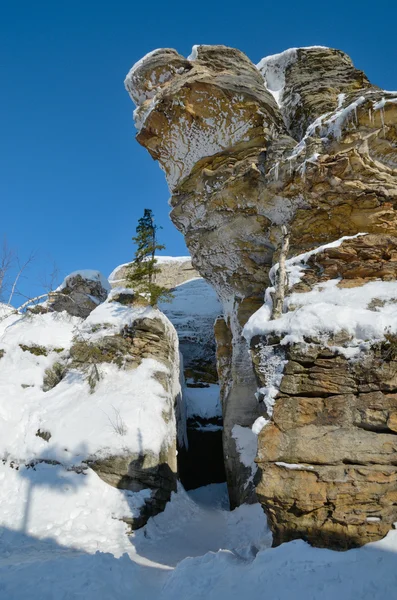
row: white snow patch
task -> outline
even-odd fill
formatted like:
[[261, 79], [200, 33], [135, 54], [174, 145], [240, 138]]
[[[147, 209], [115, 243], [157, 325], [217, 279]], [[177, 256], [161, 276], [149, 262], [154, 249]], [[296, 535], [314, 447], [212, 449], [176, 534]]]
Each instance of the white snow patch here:
[[[92, 340], [97, 339], [107, 333], [120, 333], [125, 326], [130, 327], [137, 318], [159, 319], [169, 325], [168, 319], [164, 316], [162, 312], [150, 306], [133, 306], [123, 305], [112, 300], [113, 295], [91, 312], [82, 325], [81, 330], [85, 336]], [[102, 324], [103, 328], [98, 328], [94, 326], [101, 326]]]
[[95, 270], [87, 269], [79, 270], [73, 272], [67, 276], [61, 284], [55, 291], [61, 291], [67, 286], [69, 281], [73, 278], [79, 275], [84, 279], [95, 281], [99, 281], [105, 290], [110, 290], [110, 286], [108, 281], [99, 271]]
[[[371, 282], [359, 288], [337, 288], [338, 280], [331, 280], [325, 283], [319, 284], [310, 292], [290, 294], [285, 301], [285, 310], [291, 305], [298, 307], [296, 310], [284, 313], [279, 319], [271, 320], [273, 286], [267, 289], [265, 295], [265, 303], [249, 320], [243, 330], [244, 337], [249, 341], [256, 335], [265, 335], [271, 332], [285, 335], [280, 343], [302, 342], [305, 336], [319, 337], [324, 334], [336, 333], [346, 329], [358, 340], [378, 338], [383, 338], [384, 327], [390, 325], [390, 317], [384, 315], [394, 310], [389, 304], [376, 313], [366, 308], [373, 298], [380, 297], [390, 301], [395, 295], [396, 282]], [[289, 289], [301, 280], [310, 257], [327, 249], [338, 247], [345, 241], [366, 234], [360, 233], [353, 236], [345, 236], [333, 242], [326, 244], [287, 260], [286, 265]], [[268, 275], [273, 284], [279, 264], [275, 264]], [[361, 307], [365, 312], [361, 314], [356, 310]], [[335, 306], [343, 307], [335, 312]]]
[[239, 453], [241, 462], [244, 466], [252, 468], [257, 452], [257, 437], [250, 427], [243, 427], [239, 425], [234, 425], [232, 431], [232, 435], [235, 440], [237, 449]]
[[278, 393], [282, 378], [285, 365], [287, 362], [284, 358], [283, 352], [280, 348], [272, 346], [264, 346], [261, 343], [257, 349], [260, 359], [259, 369], [263, 376], [267, 384], [266, 386], [259, 388], [257, 394], [261, 394], [266, 407], [267, 414], [270, 418], [273, 413], [273, 409], [276, 397]]
[[250, 468], [251, 472], [245, 484], [245, 489], [251, 484], [253, 483], [254, 477], [257, 471], [257, 467], [255, 460], [257, 454], [258, 436], [263, 427], [267, 424], [267, 420], [263, 417], [261, 417], [255, 421], [252, 427], [245, 427], [238, 425], [234, 425], [231, 432], [236, 444], [236, 448], [238, 452], [241, 463], [246, 467]]
[[301, 464], [297, 464], [281, 462], [274, 463], [278, 466], [283, 467], [289, 470], [313, 470], [314, 468], [313, 466], [309, 465]]
[[208, 387], [186, 387], [185, 392], [187, 407], [187, 418], [199, 417], [203, 419], [209, 419], [222, 416], [222, 411], [220, 401], [220, 394], [219, 385], [215, 384], [208, 384]]
[[296, 61], [297, 57], [297, 48], [292, 48], [281, 53], [265, 57], [259, 62], [256, 66], [264, 78], [267, 89], [273, 96], [280, 107], [282, 103], [282, 96], [285, 84], [285, 72], [288, 67]]
[[251, 428], [254, 434], [258, 436], [262, 430], [269, 422], [270, 421], [262, 416], [257, 418]]

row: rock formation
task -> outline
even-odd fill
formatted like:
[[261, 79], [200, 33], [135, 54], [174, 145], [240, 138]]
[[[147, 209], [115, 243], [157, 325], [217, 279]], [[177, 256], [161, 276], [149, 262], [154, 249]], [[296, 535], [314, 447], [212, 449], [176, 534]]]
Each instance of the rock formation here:
[[106, 300], [110, 287], [108, 281], [97, 271], [83, 271], [71, 273], [58, 288], [55, 293], [50, 293], [47, 303], [49, 310], [59, 312], [65, 311], [69, 314], [77, 317], [86, 318], [98, 305]]
[[[156, 256], [157, 264], [160, 270], [155, 276], [155, 280], [158, 285], [171, 289], [185, 282], [195, 278], [200, 277], [199, 273], [193, 268], [190, 256], [178, 257], [174, 257]], [[115, 268], [109, 276], [109, 282], [112, 287], [124, 287], [126, 283], [125, 277], [128, 266], [132, 263], [126, 263]]]
[[[179, 342], [179, 348], [183, 361], [182, 401], [187, 432], [179, 439], [178, 456], [178, 474], [186, 490], [201, 486], [225, 481], [222, 442], [223, 422], [219, 400], [219, 383], [216, 363], [214, 329], [214, 322], [221, 313], [222, 308], [214, 290], [192, 267], [190, 257], [168, 257], [158, 256], [157, 260], [160, 271], [156, 276], [156, 283], [173, 290], [172, 301], [160, 303], [159, 308], [169, 319], [177, 331]], [[108, 278], [113, 287], [125, 285], [126, 264], [116, 268]], [[115, 289], [111, 295], [118, 297], [129, 290]]]
[[[342, 244], [338, 259], [324, 251], [325, 273], [309, 269], [313, 281], [302, 279], [300, 285], [312, 287], [324, 281], [342, 277], [343, 285], [352, 286], [393, 276], [394, 243], [389, 236], [396, 236], [397, 95], [374, 87], [344, 52], [320, 47], [295, 49], [263, 59], [256, 68], [240, 51], [220, 46], [197, 46], [187, 60], [173, 50], [157, 50], [138, 62], [127, 76], [126, 87], [137, 106], [135, 114], [139, 142], [158, 160], [166, 175], [171, 192], [171, 219], [184, 235], [195, 268], [214, 286], [224, 306], [224, 319], [217, 322], [218, 368], [221, 380], [224, 421], [224, 452], [232, 506], [252, 497], [251, 472], [241, 460], [231, 431], [235, 425], [249, 428], [258, 416], [274, 419], [284, 405], [283, 426], [271, 423], [260, 432], [258, 462], [269, 475], [269, 488], [262, 483], [258, 490], [278, 542], [299, 535], [323, 545], [353, 545], [385, 535], [393, 515], [393, 430], [377, 431], [356, 425], [363, 394], [375, 394], [379, 405], [391, 406], [391, 400], [378, 395], [393, 393], [372, 382], [372, 389], [362, 389], [361, 373], [354, 371], [340, 339], [334, 340], [335, 351], [308, 332], [296, 348], [295, 341], [276, 342], [280, 333], [267, 325], [261, 339], [261, 357], [254, 357], [257, 378], [261, 377], [258, 366], [264, 360], [275, 368], [279, 385], [282, 365], [287, 364], [278, 397], [274, 391], [274, 415], [270, 414], [260, 395], [256, 396], [257, 383], [242, 328], [259, 306], [269, 282], [269, 269], [277, 260], [283, 224], [289, 229], [291, 256], [360, 232], [370, 234], [369, 241]], [[334, 430], [334, 443], [343, 435], [345, 441], [331, 465], [314, 467], [316, 429], [321, 437], [323, 426]], [[364, 436], [375, 440], [385, 458], [368, 471], [368, 457], [346, 456]], [[379, 515], [363, 507], [358, 517], [353, 506], [367, 503], [372, 509], [385, 488], [377, 487], [382, 477], [390, 482], [388, 507]], [[374, 379], [384, 332], [366, 347], [370, 376]], [[350, 503], [333, 496], [345, 465], [352, 460], [345, 494], [356, 494]], [[332, 398], [348, 395], [345, 416], [330, 417]], [[327, 390], [320, 390], [323, 374], [332, 362], [335, 375]], [[290, 463], [297, 447], [296, 463], [306, 463], [314, 469], [288, 469], [275, 463]], [[299, 496], [307, 487], [320, 497], [312, 504]], [[299, 440], [307, 426], [307, 454], [299, 454]], [[310, 399], [305, 406], [284, 400], [287, 396]], [[309, 424], [299, 427], [295, 420], [307, 411]], [[320, 515], [317, 522], [307, 515], [312, 509]], [[367, 476], [375, 478], [373, 490], [365, 482]], [[322, 534], [313, 533], [323, 518]], [[368, 411], [378, 411], [369, 397]], [[388, 407], [382, 420], [393, 419]], [[374, 308], [382, 298], [373, 295]], [[328, 314], [331, 322], [337, 313], [335, 309]], [[322, 414], [318, 423], [309, 415]], [[361, 339], [357, 331], [351, 334], [352, 339]], [[383, 438], [389, 451], [381, 450]], [[373, 251], [379, 259], [374, 268]], [[387, 363], [392, 371], [394, 359]], [[308, 351], [310, 359], [301, 358]]]
[[[343, 240], [340, 245], [328, 247], [299, 261], [291, 258], [287, 266], [291, 279], [295, 278], [297, 264], [302, 268], [299, 281], [291, 286], [285, 301], [286, 311], [280, 319], [262, 321], [266, 335], [252, 338], [253, 359], [269, 421], [259, 433], [258, 461], [261, 476], [257, 492], [271, 523], [275, 544], [301, 537], [316, 545], [345, 549], [378, 539], [387, 533], [397, 519], [397, 393], [397, 339], [395, 332], [397, 309], [397, 237], [382, 234], [371, 234]], [[260, 312], [250, 320], [247, 329], [260, 318]], [[332, 311], [340, 313], [331, 318]], [[275, 386], [273, 395], [268, 391]]]
[[120, 497], [118, 517], [134, 528], [142, 526], [150, 516], [162, 511], [177, 485], [177, 423], [181, 425], [178, 339], [175, 329], [162, 312], [126, 290], [107, 292], [107, 280], [96, 271], [81, 271], [68, 277], [49, 300], [27, 314], [10, 311], [0, 321], [1, 393], [3, 414], [12, 414], [13, 423], [3, 418], [0, 424], [1, 435], [0, 456], [13, 467], [20, 465], [33, 470], [40, 464], [57, 467], [58, 477], [67, 477], [68, 470], [80, 474], [83, 486], [84, 475], [91, 469], [107, 484], [125, 492]]

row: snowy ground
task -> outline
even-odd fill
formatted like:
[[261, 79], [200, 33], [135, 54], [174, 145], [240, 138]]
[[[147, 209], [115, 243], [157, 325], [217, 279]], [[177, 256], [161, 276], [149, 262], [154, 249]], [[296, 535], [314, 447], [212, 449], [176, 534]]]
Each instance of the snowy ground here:
[[[270, 538], [263, 513], [258, 505], [243, 506], [232, 512], [228, 511], [224, 484], [216, 484], [187, 493], [180, 489], [162, 514], [150, 520], [145, 528], [127, 538], [120, 522], [104, 519], [101, 510], [103, 490], [97, 489], [97, 499], [87, 497], [84, 507], [84, 487], [69, 489], [69, 494], [79, 498], [80, 505], [72, 512], [68, 502], [57, 502], [50, 520], [47, 515], [48, 532], [36, 530], [36, 535], [24, 530], [17, 518], [15, 528], [3, 528], [0, 533], [0, 600], [72, 600], [80, 598], [86, 600], [235, 600], [247, 597], [251, 600], [336, 600], [388, 600], [397, 598], [397, 532], [391, 532], [384, 541], [344, 553], [315, 549], [300, 541], [285, 544], [275, 549], [270, 548]], [[6, 492], [2, 484], [2, 507], [6, 495], [21, 493], [16, 487]], [[68, 495], [68, 491], [59, 489], [60, 500]], [[15, 472], [13, 478], [22, 477]], [[45, 489], [45, 476], [42, 480]]]
[[[125, 381], [126, 374], [107, 367], [93, 394], [89, 393], [88, 383], [76, 377], [61, 381], [56, 392], [41, 390], [44, 370], [61, 357], [60, 346], [67, 352], [76, 328], [88, 339], [102, 335], [100, 323], [116, 329], [134, 317], [128, 308], [106, 303], [96, 309], [83, 324], [79, 319], [60, 315], [38, 315], [27, 320], [13, 314], [0, 323], [1, 351], [0, 400], [0, 600], [242, 600], [393, 600], [397, 598], [397, 531], [392, 531], [382, 542], [344, 553], [313, 549], [300, 540], [271, 550], [271, 537], [260, 505], [244, 505], [230, 513], [224, 484], [216, 484], [186, 493], [181, 487], [163, 512], [132, 536], [128, 536], [122, 517], [134, 515], [149, 491], [134, 493], [110, 487], [81, 462], [86, 456], [105, 447], [116, 451], [122, 444], [134, 448], [133, 428], [119, 439], [109, 424], [109, 412], [114, 406], [131, 423], [144, 431], [143, 442], [152, 447], [162, 430], [154, 422], [153, 407], [158, 406], [161, 414], [160, 392], [152, 388], [150, 422], [138, 398], [148, 399], [149, 361]], [[188, 338], [191, 325], [183, 309], [183, 298], [207, 293], [198, 280], [181, 286], [173, 310]], [[48, 355], [36, 355], [21, 349], [24, 344], [46, 345]], [[216, 405], [217, 389], [208, 387], [208, 405]], [[51, 431], [52, 437], [48, 442], [35, 434], [39, 428]], [[246, 450], [244, 432], [237, 431], [237, 437]], [[208, 305], [197, 303], [207, 318]], [[43, 458], [50, 462], [35, 464], [35, 459]], [[0, 305], [0, 313], [9, 311]]]

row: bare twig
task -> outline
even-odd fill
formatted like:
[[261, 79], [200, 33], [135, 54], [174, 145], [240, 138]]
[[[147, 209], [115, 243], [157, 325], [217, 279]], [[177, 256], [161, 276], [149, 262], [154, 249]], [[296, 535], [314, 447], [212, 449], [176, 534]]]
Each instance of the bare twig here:
[[272, 314], [271, 319], [277, 319], [282, 315], [284, 302], [285, 293], [288, 283], [286, 268], [286, 259], [289, 248], [289, 236], [288, 231], [285, 225], [281, 225], [282, 241], [279, 262], [279, 267], [276, 273], [275, 290], [272, 296], [273, 304]]
[[15, 258], [15, 253], [8, 245], [6, 237], [4, 237], [1, 251], [0, 252], [0, 297], [5, 290], [5, 283], [7, 274], [14, 262]]
[[22, 274], [35, 258], [35, 254], [31, 253], [26, 261], [21, 265], [19, 261], [19, 259], [17, 259], [18, 265], [18, 272], [14, 280], [9, 298], [8, 303], [10, 306], [16, 289], [17, 284]]
[[126, 435], [128, 430], [127, 426], [125, 422], [121, 416], [120, 411], [113, 406], [112, 407], [115, 414], [114, 420], [108, 415], [106, 415], [112, 428], [115, 433], [121, 436], [125, 436]]
[[42, 276], [40, 280], [41, 286], [48, 292], [52, 292], [56, 286], [59, 280], [59, 269], [56, 263], [53, 261], [51, 272], [47, 275]]

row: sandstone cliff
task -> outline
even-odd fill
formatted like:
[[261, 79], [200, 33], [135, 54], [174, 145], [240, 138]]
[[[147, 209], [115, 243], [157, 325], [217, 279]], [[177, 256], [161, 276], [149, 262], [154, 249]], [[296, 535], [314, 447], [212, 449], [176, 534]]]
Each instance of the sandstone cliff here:
[[[277, 407], [284, 406], [290, 434], [273, 422], [261, 431], [258, 458], [261, 468], [269, 473], [269, 488], [261, 484], [258, 489], [278, 541], [299, 535], [315, 543], [348, 546], [381, 536], [390, 527], [394, 514], [394, 439], [387, 421], [394, 418], [384, 393], [394, 392], [373, 381], [371, 389], [362, 388], [361, 374], [353, 368], [339, 338], [331, 349], [308, 330], [306, 338], [284, 340], [284, 346], [277, 345], [278, 332], [265, 325], [260, 344], [267, 364], [276, 344], [279, 357], [273, 387], [274, 414], [270, 414], [261, 394], [256, 396], [260, 359], [256, 358], [256, 375], [241, 328], [260, 305], [269, 282], [269, 269], [277, 260], [282, 224], [290, 231], [290, 257], [356, 233], [373, 234], [368, 250], [348, 247], [349, 261], [328, 256], [326, 275], [310, 273], [313, 279], [301, 285], [317, 286], [316, 277], [336, 282], [338, 277], [349, 280], [347, 286], [361, 286], [366, 277], [376, 285], [385, 272], [393, 279], [393, 238], [396, 233], [397, 95], [374, 87], [344, 52], [320, 47], [294, 49], [262, 60], [256, 68], [242, 52], [221, 46], [197, 46], [187, 60], [173, 50], [158, 50], [143, 58], [128, 74], [125, 85], [137, 107], [135, 114], [139, 142], [160, 162], [171, 190], [171, 219], [184, 235], [196, 269], [214, 286], [224, 306], [224, 319], [217, 322], [218, 369], [221, 380], [224, 423], [224, 449], [231, 505], [253, 498], [252, 470], [240, 456], [241, 448], [231, 433], [236, 426], [248, 429], [258, 417], [276, 419]], [[323, 425], [309, 421], [295, 437], [300, 410], [280, 397], [305, 397], [313, 399], [308, 412], [329, 414], [329, 397], [352, 395], [346, 402], [347, 415]], [[311, 440], [312, 453], [299, 454], [299, 439], [306, 426], [308, 441], [322, 435], [322, 427], [332, 428], [335, 445], [343, 433], [344, 444], [330, 466], [316, 467], [312, 463], [318, 448]], [[385, 411], [386, 432], [358, 426], [354, 410], [365, 413], [363, 394], [374, 393]], [[365, 341], [370, 381], [376, 377], [385, 331]], [[376, 440], [383, 460], [373, 459], [368, 472], [368, 456], [347, 456], [361, 439]], [[308, 391], [306, 383], [323, 377], [326, 359], [338, 375], [326, 391], [314, 386]], [[350, 482], [343, 494], [353, 494], [351, 503], [334, 497], [346, 460], [354, 464], [343, 477]], [[382, 493], [379, 480], [387, 478], [389, 504], [379, 516], [373, 508]], [[318, 498], [312, 505], [298, 496], [308, 484]], [[276, 463], [292, 464], [296, 447], [296, 463], [308, 463], [308, 469], [289, 469]], [[348, 277], [350, 253], [356, 253], [356, 277]], [[370, 261], [374, 247], [381, 257], [375, 267]], [[330, 536], [312, 532], [323, 522]], [[374, 307], [384, 300], [375, 293], [371, 299]], [[333, 307], [328, 318], [331, 323], [339, 312]], [[375, 478], [372, 490], [364, 481], [368, 478]], [[348, 333], [352, 339], [361, 339], [357, 331]], [[393, 357], [386, 368], [393, 371]], [[357, 512], [353, 506], [368, 505]], [[314, 344], [315, 350], [307, 350], [307, 344]], [[265, 337], [272, 332], [277, 340]], [[381, 450], [383, 439], [388, 451]], [[384, 328], [391, 323], [384, 317]]]
[[397, 370], [396, 356], [397, 238], [382, 233], [350, 237], [287, 261], [290, 285], [285, 302], [285, 312], [279, 319], [269, 319], [270, 307], [266, 305], [249, 320], [246, 331], [252, 339], [253, 360], [260, 385], [259, 394], [267, 416], [259, 435], [258, 462], [261, 476], [257, 492], [272, 525], [275, 544], [302, 537], [317, 545], [340, 548], [347, 548], [378, 539], [389, 531], [396, 520], [397, 464], [396, 412]]

